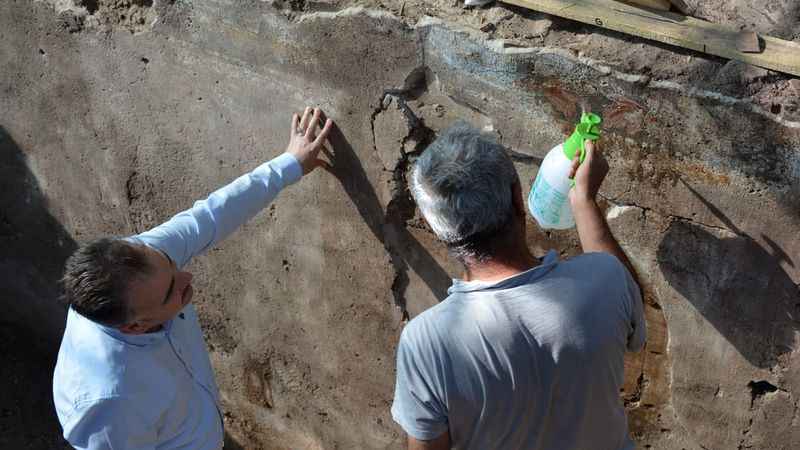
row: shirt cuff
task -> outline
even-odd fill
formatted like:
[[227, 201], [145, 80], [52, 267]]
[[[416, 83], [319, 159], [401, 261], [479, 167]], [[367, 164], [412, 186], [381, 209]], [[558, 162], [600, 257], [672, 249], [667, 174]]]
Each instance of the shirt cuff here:
[[254, 171], [257, 172], [264, 170], [269, 170], [278, 174], [284, 187], [291, 185], [301, 179], [303, 175], [303, 169], [296, 157], [295, 157], [289, 153], [284, 153], [279, 156], [262, 165]]

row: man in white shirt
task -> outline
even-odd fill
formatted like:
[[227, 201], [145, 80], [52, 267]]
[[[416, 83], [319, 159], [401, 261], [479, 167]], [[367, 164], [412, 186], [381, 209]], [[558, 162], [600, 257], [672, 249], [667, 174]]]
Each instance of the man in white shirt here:
[[306, 108], [302, 118], [296, 114], [292, 118], [290, 140], [285, 153], [244, 175], [155, 228], [132, 237], [101, 239], [81, 246], [67, 261], [64, 277], [65, 297], [70, 307], [53, 379], [54, 401], [65, 439], [75, 448], [93, 450], [222, 449], [224, 435], [219, 395], [195, 309], [192, 304], [192, 275], [182, 269], [194, 257], [215, 245], [264, 208], [286, 187], [326, 162], [317, 158], [334, 123], [329, 118], [318, 133], [322, 113], [320, 109]]
[[397, 379], [392, 414], [408, 435], [409, 449], [633, 450], [619, 393], [623, 383], [623, 352], [640, 350], [646, 339], [641, 295], [630, 263], [613, 237], [594, 199], [609, 168], [602, 154], [590, 141], [586, 141], [586, 159], [572, 168], [575, 185], [569, 196], [584, 254], [561, 262], [553, 250], [539, 262], [526, 246], [526, 214], [517, 173], [502, 147], [464, 123], [447, 129], [417, 160], [410, 176], [411, 190], [426, 221], [464, 266], [463, 279], [455, 280], [446, 299], [409, 322], [403, 330], [397, 352]]

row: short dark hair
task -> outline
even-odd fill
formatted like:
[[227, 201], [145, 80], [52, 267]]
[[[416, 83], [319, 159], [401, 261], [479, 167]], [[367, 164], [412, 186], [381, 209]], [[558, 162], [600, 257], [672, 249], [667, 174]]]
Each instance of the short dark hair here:
[[63, 300], [80, 314], [98, 323], [109, 326], [117, 326], [126, 323], [129, 316], [128, 300], [126, 291], [130, 282], [134, 279], [152, 273], [152, 268], [147, 260], [145, 253], [134, 244], [121, 239], [102, 238], [80, 246], [67, 260], [62, 280], [64, 291]]
[[513, 229], [514, 222], [512, 217], [508, 217], [498, 228], [487, 230], [473, 234], [462, 240], [444, 243], [452, 255], [463, 264], [468, 265], [474, 260], [480, 263], [484, 263], [490, 260], [500, 252], [509, 249], [510, 247], [518, 244], [514, 237]]

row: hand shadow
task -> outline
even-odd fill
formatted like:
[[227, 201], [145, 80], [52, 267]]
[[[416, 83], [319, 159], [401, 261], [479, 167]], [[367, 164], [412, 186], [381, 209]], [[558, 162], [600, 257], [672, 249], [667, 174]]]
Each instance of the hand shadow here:
[[[352, 146], [338, 126], [334, 125], [328, 137], [328, 141], [334, 150], [325, 154], [331, 159], [332, 167], [326, 169], [339, 181], [373, 234], [384, 246], [391, 256], [392, 263], [396, 269], [397, 277], [392, 287], [396, 303], [405, 313], [406, 307], [404, 293], [409, 281], [407, 272], [410, 267], [424, 282], [439, 301], [445, 298], [452, 279], [433, 257], [407, 229], [404, 218], [389, 213], [395, 205], [391, 201], [385, 212]], [[406, 191], [401, 195], [400, 202], [414, 202]]]
[[[800, 327], [800, 304], [797, 286], [779, 263], [788, 256], [773, 242], [765, 237], [770, 249], [763, 247], [750, 236], [742, 232], [716, 207], [687, 185], [690, 190], [733, 232], [721, 236], [710, 228], [680, 220], [672, 222], [658, 249], [657, 258], [660, 269], [671, 286], [687, 299], [704, 318], [753, 365], [763, 369], [773, 367], [780, 356], [793, 351], [794, 335]], [[788, 264], [793, 265], [791, 260], [787, 259]]]

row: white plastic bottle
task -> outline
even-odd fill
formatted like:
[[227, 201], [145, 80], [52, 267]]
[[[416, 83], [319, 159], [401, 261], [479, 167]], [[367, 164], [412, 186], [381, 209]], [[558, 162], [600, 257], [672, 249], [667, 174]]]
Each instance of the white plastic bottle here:
[[563, 144], [559, 144], [548, 152], [541, 165], [528, 197], [528, 209], [542, 229], [568, 229], [576, 226], [568, 199], [568, 194], [575, 182], [569, 178], [572, 161], [576, 153], [580, 152], [580, 161], [584, 158], [583, 144], [586, 139], [595, 140], [599, 138], [600, 133], [599, 126], [601, 119], [598, 115], [590, 113], [582, 113], [581, 121], [576, 127], [575, 131]]

